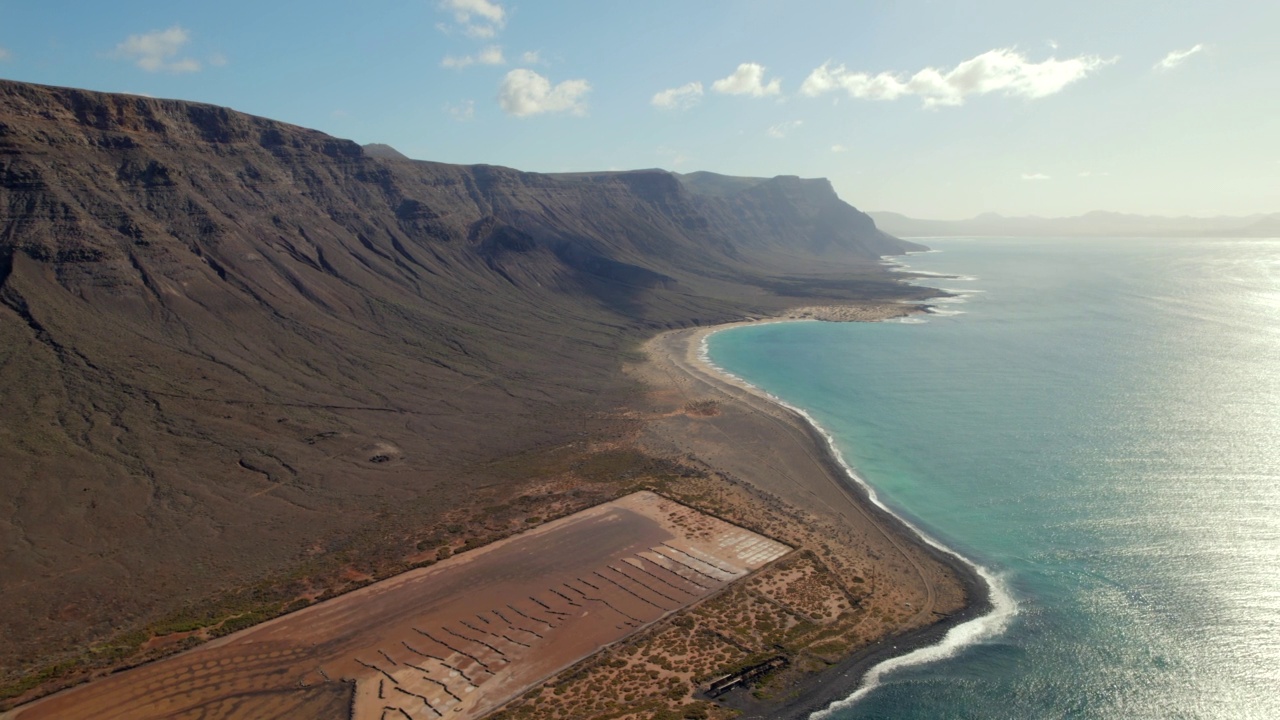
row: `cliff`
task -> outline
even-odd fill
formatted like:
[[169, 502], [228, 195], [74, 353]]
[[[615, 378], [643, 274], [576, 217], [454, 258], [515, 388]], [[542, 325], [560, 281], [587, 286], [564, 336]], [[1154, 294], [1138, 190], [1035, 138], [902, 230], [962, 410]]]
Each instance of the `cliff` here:
[[295, 569], [309, 558], [382, 544], [399, 553], [408, 536], [372, 535], [388, 527], [430, 526], [457, 506], [484, 501], [483, 488], [520, 481], [490, 471], [493, 461], [580, 438], [590, 423], [632, 397], [617, 368], [639, 339], [660, 328], [713, 322], [825, 299], [910, 298], [924, 294], [883, 274], [875, 258], [914, 247], [887, 237], [821, 180], [761, 179], [713, 195], [664, 170], [546, 176], [507, 168], [412, 161], [314, 131], [207, 105], [0, 81], [0, 405], [0, 590], [1, 680], [174, 611], [202, 597]]

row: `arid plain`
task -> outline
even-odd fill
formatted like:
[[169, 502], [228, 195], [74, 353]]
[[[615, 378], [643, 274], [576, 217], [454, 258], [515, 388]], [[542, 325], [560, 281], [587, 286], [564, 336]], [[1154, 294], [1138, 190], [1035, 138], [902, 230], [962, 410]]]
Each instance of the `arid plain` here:
[[[702, 340], [713, 327], [663, 333], [646, 344], [646, 360], [629, 369], [649, 389], [648, 400], [631, 414], [627, 445], [686, 464], [683, 474], [640, 479], [663, 496], [645, 489], [592, 507], [133, 670], [110, 675], [10, 712], [5, 719], [148, 717], [518, 718], [665, 717], [800, 717], [838, 696], [872, 662], [885, 655], [889, 638], [902, 647], [927, 641], [980, 607], [983, 589], [950, 559], [921, 547], [904, 527], [866, 501], [848, 481], [818, 434], [799, 417], [708, 365], [699, 356]], [[914, 310], [899, 304], [805, 308], [781, 319], [877, 320]]]

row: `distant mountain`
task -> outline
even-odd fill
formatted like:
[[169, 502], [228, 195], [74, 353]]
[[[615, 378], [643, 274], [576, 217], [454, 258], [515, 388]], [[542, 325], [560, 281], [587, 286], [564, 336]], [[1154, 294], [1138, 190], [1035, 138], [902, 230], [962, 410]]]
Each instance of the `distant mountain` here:
[[1224, 237], [1280, 237], [1280, 213], [1235, 217], [1223, 216], [1207, 218], [1147, 216], [1097, 211], [1080, 216], [1056, 218], [1026, 217], [1006, 217], [990, 212], [970, 219], [953, 221], [917, 219], [891, 212], [874, 212], [868, 213], [882, 230], [898, 237], [932, 237], [982, 235], [1001, 236], [1100, 236], [1133, 237], [1143, 236]]
[[729, 176], [703, 171], [698, 171], [678, 176], [683, 184], [693, 192], [700, 195], [720, 197], [729, 197], [749, 189], [763, 182], [763, 178]]
[[792, 254], [801, 249], [821, 255], [839, 254], [856, 248], [861, 252], [880, 256], [923, 247], [899, 239], [879, 229], [873, 219], [839, 198], [826, 178], [804, 179], [794, 176], [780, 176], [770, 179], [729, 177], [702, 172], [677, 176], [717, 224], [727, 227], [737, 223], [745, 223], [751, 227], [762, 228], [765, 232], [754, 237], [742, 235], [741, 242], [746, 246]]
[[1280, 213], [1260, 216], [1256, 221], [1242, 230], [1242, 235], [1253, 237], [1280, 237]]
[[0, 686], [50, 659], [77, 658], [96, 642], [138, 629], [214, 593], [291, 575], [316, 556], [357, 564], [395, 556], [448, 514], [537, 476], [492, 464], [540, 448], [577, 447], [589, 423], [638, 397], [619, 369], [640, 340], [663, 328], [718, 322], [820, 300], [922, 298], [928, 290], [903, 284], [878, 264], [878, 256], [922, 247], [896, 240], [835, 194], [827, 180], [679, 175], [660, 170], [546, 175], [487, 165], [464, 166], [408, 160], [384, 147], [367, 148], [319, 132], [208, 105], [0, 81], [0, 450]]

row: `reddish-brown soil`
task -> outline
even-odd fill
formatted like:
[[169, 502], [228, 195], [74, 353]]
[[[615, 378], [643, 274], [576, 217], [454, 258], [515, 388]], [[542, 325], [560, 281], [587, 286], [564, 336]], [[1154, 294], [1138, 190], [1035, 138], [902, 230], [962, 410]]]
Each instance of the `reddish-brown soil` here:
[[32, 720], [47, 718], [236, 718], [281, 717], [341, 718], [475, 718], [487, 713], [539, 681], [790, 552], [787, 546], [648, 492], [641, 492], [589, 509], [423, 569], [412, 571], [158, 662], [97, 680], [16, 710], [5, 718]]

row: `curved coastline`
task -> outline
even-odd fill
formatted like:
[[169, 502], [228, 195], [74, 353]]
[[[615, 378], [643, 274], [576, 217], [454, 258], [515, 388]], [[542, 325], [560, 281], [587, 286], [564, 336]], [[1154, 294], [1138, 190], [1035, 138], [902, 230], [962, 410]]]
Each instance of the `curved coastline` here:
[[[874, 489], [847, 463], [831, 435], [810, 414], [716, 365], [708, 356], [707, 339], [713, 334], [734, 328], [771, 322], [792, 322], [809, 319], [792, 317], [753, 322], [738, 322], [687, 331], [689, 345], [698, 344], [690, 356], [708, 376], [753, 395], [801, 421], [831, 477], [847, 479], [840, 487], [851, 500], [873, 515], [884, 527], [907, 540], [955, 573], [968, 599], [964, 608], [924, 627], [898, 633], [857, 651], [834, 666], [822, 672], [791, 694], [797, 698], [782, 707], [760, 705], [761, 717], [824, 718], [842, 707], [850, 707], [878, 685], [881, 676], [892, 669], [947, 658], [965, 647], [1000, 632], [1016, 612], [1016, 606], [998, 577], [973, 561], [952, 550], [909, 521], [892, 512], [878, 497]], [[749, 707], [743, 717], [756, 717]]]

